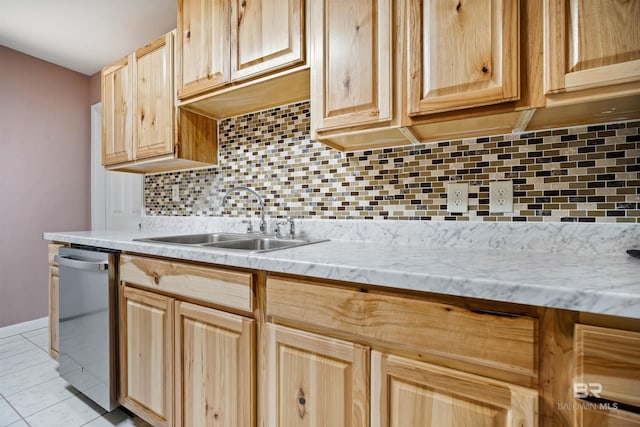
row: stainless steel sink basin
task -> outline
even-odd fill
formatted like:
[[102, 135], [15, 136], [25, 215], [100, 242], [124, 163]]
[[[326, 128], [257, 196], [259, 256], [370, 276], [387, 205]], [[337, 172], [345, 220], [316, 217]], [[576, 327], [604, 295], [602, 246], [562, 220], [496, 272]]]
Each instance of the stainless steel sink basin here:
[[250, 238], [252, 239], [239, 240], [208, 244], [204, 244], [205, 247], [212, 247], [228, 249], [262, 252], [299, 246], [309, 244], [315, 242], [302, 240], [266, 238]]
[[134, 240], [140, 241], [187, 245], [197, 245], [229, 241], [241, 239], [246, 239], [246, 236], [242, 234], [228, 233], [210, 233], [206, 234], [199, 234], [181, 235], [139, 239]]
[[295, 247], [323, 242], [328, 240], [279, 239], [275, 237], [250, 235], [235, 233], [210, 233], [206, 234], [197, 234], [170, 236], [148, 238], [134, 239], [136, 241], [180, 245], [216, 249], [232, 250], [250, 252], [265, 252]]

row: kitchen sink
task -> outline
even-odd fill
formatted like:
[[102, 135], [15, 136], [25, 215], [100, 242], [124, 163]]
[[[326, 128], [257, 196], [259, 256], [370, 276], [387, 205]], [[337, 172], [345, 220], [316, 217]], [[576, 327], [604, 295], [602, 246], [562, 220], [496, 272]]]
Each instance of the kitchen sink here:
[[206, 234], [197, 234], [183, 235], [138, 239], [133, 240], [158, 243], [178, 244], [183, 245], [197, 245], [214, 243], [223, 242], [241, 239], [246, 239], [246, 235], [231, 233], [210, 233]]
[[136, 241], [180, 245], [195, 247], [251, 252], [265, 252], [307, 245], [326, 241], [328, 240], [283, 239], [270, 236], [233, 233], [210, 233], [206, 234], [197, 234], [170, 236], [147, 238], [133, 239]]
[[209, 247], [261, 252], [299, 246], [314, 243], [310, 241], [289, 239], [263, 238], [251, 238], [249, 239], [237, 240], [218, 243], [205, 244], [202, 246]]

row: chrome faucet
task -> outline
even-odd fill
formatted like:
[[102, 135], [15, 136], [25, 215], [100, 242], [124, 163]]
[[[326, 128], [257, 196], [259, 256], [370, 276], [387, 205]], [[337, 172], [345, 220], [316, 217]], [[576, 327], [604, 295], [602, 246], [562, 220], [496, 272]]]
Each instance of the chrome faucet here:
[[[258, 200], [260, 208], [260, 213], [261, 217], [260, 224], [259, 229], [260, 227], [260, 233], [265, 234], [267, 230], [264, 209], [264, 202], [260, 195], [253, 190], [249, 188], [244, 186], [239, 186], [241, 187], [236, 187], [232, 188], [226, 192], [222, 199], [222, 206], [225, 206], [227, 200], [231, 193], [239, 191], [246, 191], [254, 195]], [[251, 227], [248, 228], [251, 230]]]

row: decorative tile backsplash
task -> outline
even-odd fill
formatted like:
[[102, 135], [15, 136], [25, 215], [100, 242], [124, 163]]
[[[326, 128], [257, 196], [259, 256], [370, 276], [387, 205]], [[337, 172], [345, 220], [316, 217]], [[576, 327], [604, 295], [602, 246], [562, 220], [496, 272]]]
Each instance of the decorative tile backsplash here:
[[[324, 219], [356, 219], [584, 222], [640, 222], [640, 121], [575, 127], [563, 129], [428, 143], [403, 147], [343, 153], [309, 139], [310, 110], [308, 101], [223, 120], [219, 123], [219, 167], [145, 176], [145, 213], [150, 216], [258, 216], [257, 202], [245, 192], [233, 194], [225, 206], [220, 206], [225, 190], [238, 186], [248, 186], [264, 197], [267, 216]], [[514, 185], [514, 213], [499, 214], [489, 213], [489, 181], [511, 179]], [[446, 191], [449, 182], [469, 182], [469, 213], [452, 215], [446, 211]], [[172, 188], [179, 185], [180, 201], [172, 201]]]

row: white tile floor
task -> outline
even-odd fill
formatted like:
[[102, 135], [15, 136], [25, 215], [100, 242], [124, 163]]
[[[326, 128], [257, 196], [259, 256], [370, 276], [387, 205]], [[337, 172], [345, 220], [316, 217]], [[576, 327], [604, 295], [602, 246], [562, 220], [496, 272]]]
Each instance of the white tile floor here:
[[58, 362], [48, 356], [48, 328], [44, 327], [0, 338], [0, 426], [71, 427], [148, 426], [148, 424], [136, 417], [131, 418], [120, 409], [108, 413], [81, 394], [58, 375]]

